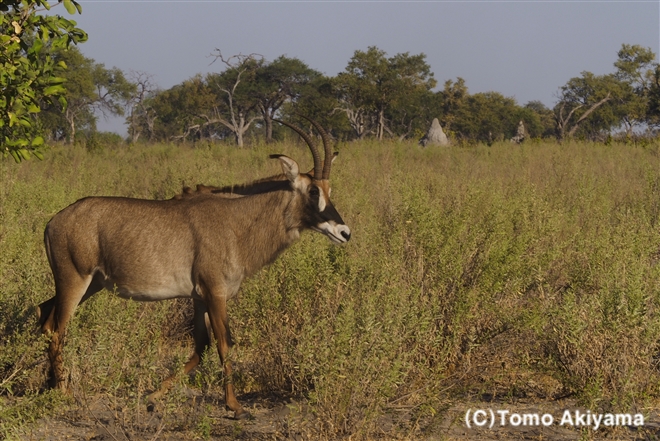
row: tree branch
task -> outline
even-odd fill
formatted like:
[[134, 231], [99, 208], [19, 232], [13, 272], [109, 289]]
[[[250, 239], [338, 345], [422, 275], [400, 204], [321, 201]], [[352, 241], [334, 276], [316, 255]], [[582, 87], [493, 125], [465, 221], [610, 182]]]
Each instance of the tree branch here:
[[599, 101], [593, 105], [577, 120], [575, 124], [568, 133], [569, 137], [572, 137], [577, 130], [580, 123], [586, 119], [590, 114], [603, 104], [611, 99], [611, 94], [612, 93], [608, 92], [607, 96]]

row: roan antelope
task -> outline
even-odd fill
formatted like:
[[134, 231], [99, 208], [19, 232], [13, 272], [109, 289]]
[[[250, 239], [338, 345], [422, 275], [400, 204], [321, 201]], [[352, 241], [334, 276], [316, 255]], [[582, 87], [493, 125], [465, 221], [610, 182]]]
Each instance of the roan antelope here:
[[[232, 343], [228, 325], [227, 300], [236, 295], [243, 279], [271, 262], [300, 236], [302, 230], [311, 229], [325, 235], [335, 244], [345, 244], [351, 237], [350, 231], [330, 201], [329, 177], [333, 156], [327, 134], [319, 124], [310, 120], [321, 135], [325, 151], [324, 162], [313, 140], [299, 128], [283, 121], [278, 121], [299, 133], [308, 144], [314, 159], [314, 172], [301, 173], [296, 162], [285, 155], [270, 155], [280, 161], [284, 173], [244, 185], [221, 188], [200, 186], [170, 200], [147, 200], [116, 197], [90, 197], [79, 200], [56, 214], [47, 224], [44, 235], [46, 252], [55, 281], [55, 296], [39, 305], [38, 312], [42, 331], [51, 336], [48, 352], [51, 382], [54, 387], [67, 389], [67, 382], [61, 353], [66, 326], [78, 305], [103, 288], [116, 291], [121, 297], [142, 301], [155, 301], [177, 298], [192, 298], [194, 305], [193, 333], [196, 350], [184, 367], [185, 374], [196, 367], [210, 342], [209, 327], [214, 334], [224, 371], [226, 408], [233, 411], [236, 418], [249, 417], [236, 398], [231, 381], [231, 364], [227, 358]], [[168, 389], [173, 377], [169, 377], [150, 398], [158, 398]]]

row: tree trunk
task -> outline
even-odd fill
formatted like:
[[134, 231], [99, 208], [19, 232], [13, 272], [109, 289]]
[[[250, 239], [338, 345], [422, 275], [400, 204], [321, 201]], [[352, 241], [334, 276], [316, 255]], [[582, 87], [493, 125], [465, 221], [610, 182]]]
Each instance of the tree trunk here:
[[147, 128], [149, 135], [149, 141], [153, 141], [154, 139], [155, 134], [154, 127], [156, 117], [150, 117], [148, 111], [147, 111], [145, 115], [146, 122], [147, 124]]
[[384, 117], [384, 110], [382, 107], [379, 111], [378, 117], [377, 136], [378, 141], [382, 141], [384, 133], [385, 120]]
[[564, 119], [563, 113], [564, 105], [560, 106], [559, 114], [556, 118], [560, 142], [563, 142], [567, 138], [571, 138], [579, 128], [579, 126], [591, 113], [611, 99], [611, 94], [609, 94], [598, 102], [593, 104], [568, 130], [569, 123], [575, 111], [582, 107], [582, 104], [574, 107]]
[[235, 129], [237, 146], [241, 148], [244, 146], [243, 137], [243, 135], [246, 130], [244, 117], [242, 113], [243, 112], [239, 112], [239, 118], [238, 125]]
[[272, 134], [273, 136], [273, 127], [272, 116], [269, 114], [271, 113], [267, 111], [265, 112], [264, 113], [264, 119], [266, 127], [266, 142], [268, 143], [272, 143], [273, 141]]
[[137, 141], [140, 135], [140, 131], [137, 127], [137, 116], [136, 116], [134, 111], [132, 109], [130, 117], [131, 123], [129, 127], [130, 131], [131, 139], [131, 143], [135, 144]]
[[76, 131], [75, 124], [75, 119], [73, 114], [69, 112], [68, 108], [65, 115], [70, 127], [68, 144], [73, 144], [74, 142], [75, 135]]
[[571, 129], [568, 134], [569, 137], [572, 137], [577, 130], [580, 123], [586, 119], [591, 113], [606, 102], [610, 100], [611, 96], [609, 92], [606, 97], [594, 104], [582, 115]]
[[337, 108], [334, 110], [339, 110], [345, 112], [349, 121], [349, 123], [355, 134], [358, 139], [364, 139], [368, 131], [364, 119], [364, 115], [361, 108], [354, 110], [347, 108]]

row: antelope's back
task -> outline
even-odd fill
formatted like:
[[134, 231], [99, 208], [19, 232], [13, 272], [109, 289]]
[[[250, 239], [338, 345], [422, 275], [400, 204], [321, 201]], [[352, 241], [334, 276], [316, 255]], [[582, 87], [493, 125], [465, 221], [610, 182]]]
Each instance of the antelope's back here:
[[199, 238], [196, 233], [196, 212], [189, 209], [189, 202], [173, 200], [160, 201], [110, 197], [90, 197], [79, 200], [56, 214], [46, 226], [45, 239], [47, 254], [56, 279], [72, 277], [74, 272], [83, 278], [101, 273], [104, 284], [109, 288], [116, 286], [120, 294], [142, 300], [155, 300], [192, 295], [193, 285], [192, 274]]

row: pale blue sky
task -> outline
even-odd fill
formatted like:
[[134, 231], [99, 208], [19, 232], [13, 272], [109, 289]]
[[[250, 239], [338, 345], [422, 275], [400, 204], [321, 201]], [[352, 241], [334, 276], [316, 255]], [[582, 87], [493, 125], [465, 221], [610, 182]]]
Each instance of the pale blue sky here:
[[[650, 46], [656, 54], [660, 51], [660, 7], [657, 1], [273, 1], [132, 1], [80, 0], [84, 14], [74, 17], [89, 36], [89, 41], [79, 46], [84, 54], [107, 66], [149, 72], [161, 88], [168, 88], [196, 74], [222, 70], [222, 64], [211, 64], [210, 53], [218, 47], [225, 55], [259, 53], [269, 61], [283, 54], [301, 59], [311, 67], [332, 76], [344, 69], [355, 50], [376, 46], [392, 55], [400, 52], [425, 53], [440, 87], [445, 80], [463, 76], [471, 93], [495, 91], [514, 98], [521, 104], [537, 99], [552, 107], [558, 87], [584, 70], [600, 74], [612, 72], [617, 52], [623, 43]], [[104, 122], [101, 117], [99, 128], [125, 133], [124, 120]]]

